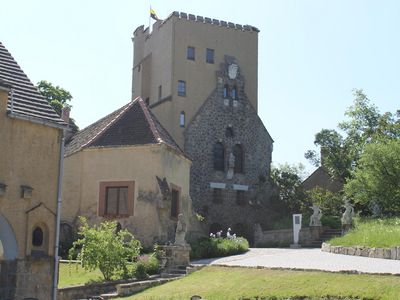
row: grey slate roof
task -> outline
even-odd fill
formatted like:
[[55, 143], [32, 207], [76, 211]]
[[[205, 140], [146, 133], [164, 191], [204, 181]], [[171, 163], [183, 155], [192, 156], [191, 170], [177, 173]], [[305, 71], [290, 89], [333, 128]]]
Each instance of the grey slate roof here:
[[153, 144], [164, 143], [179, 153], [184, 155], [184, 153], [166, 130], [159, 122], [149, 109], [145, 102], [140, 97], [113, 112], [94, 123], [72, 136], [65, 148], [65, 156], [71, 155], [85, 148], [92, 147], [113, 147], [135, 145]]
[[[0, 41], [0, 80], [9, 85], [14, 90], [13, 101], [13, 113], [27, 117], [58, 124], [61, 125], [67, 125], [58, 115], [39, 92], [8, 51]], [[10, 91], [7, 106], [8, 113], [11, 111], [11, 93]]]

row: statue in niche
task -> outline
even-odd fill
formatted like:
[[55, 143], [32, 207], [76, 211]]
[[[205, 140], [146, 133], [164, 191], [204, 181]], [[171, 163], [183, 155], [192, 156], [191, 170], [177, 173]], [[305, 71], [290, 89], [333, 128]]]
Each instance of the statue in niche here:
[[322, 212], [319, 206], [315, 204], [313, 204], [313, 206], [309, 208], [311, 208], [313, 209], [313, 213], [310, 218], [310, 221], [309, 226], [319, 226], [323, 225], [321, 223]]
[[184, 219], [184, 217], [182, 213], [178, 215], [178, 220], [176, 229], [175, 234], [175, 241], [174, 245], [179, 246], [186, 247], [188, 244], [186, 242], [185, 238], [187, 230], [187, 225]]
[[233, 154], [234, 153], [230, 153], [228, 161], [228, 164], [227, 179], [231, 179], [233, 178], [235, 163], [235, 158]]

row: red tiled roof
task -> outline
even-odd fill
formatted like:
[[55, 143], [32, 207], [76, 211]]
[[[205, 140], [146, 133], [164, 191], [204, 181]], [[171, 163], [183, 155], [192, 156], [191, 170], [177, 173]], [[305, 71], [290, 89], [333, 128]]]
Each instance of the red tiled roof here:
[[181, 154], [184, 154], [180, 148], [163, 126], [159, 122], [149, 109], [145, 103], [140, 97], [136, 99], [120, 108], [75, 134], [70, 140], [65, 149], [65, 155], [68, 156], [84, 148], [93, 147], [113, 147], [133, 145], [153, 144], [164, 143]]

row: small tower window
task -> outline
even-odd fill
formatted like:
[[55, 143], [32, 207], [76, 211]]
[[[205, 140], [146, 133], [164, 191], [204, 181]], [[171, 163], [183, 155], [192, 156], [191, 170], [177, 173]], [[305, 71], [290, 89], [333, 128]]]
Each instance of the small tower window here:
[[37, 227], [33, 230], [32, 235], [32, 245], [38, 247], [42, 246], [43, 242], [43, 230], [39, 227]]
[[214, 49], [211, 49], [207, 48], [206, 51], [206, 62], [212, 64], [214, 64]]
[[179, 80], [178, 83], [178, 96], [186, 96], [186, 82], [182, 80]]
[[219, 142], [218, 142], [214, 145], [213, 152], [213, 160], [214, 170], [223, 171], [224, 171], [225, 161], [225, 150], [223, 144]]
[[162, 96], [162, 87], [163, 86], [159, 85], [158, 90], [158, 100], [161, 100]]
[[183, 110], [180, 114], [180, 127], [185, 127], [185, 113]]
[[229, 88], [228, 84], [225, 84], [223, 90], [223, 98], [226, 98], [224, 99], [228, 98], [229, 92]]
[[231, 93], [231, 98], [235, 100], [236, 98], [237, 100], [237, 89], [236, 85], [232, 88]]
[[187, 59], [189, 60], [193, 60], [194, 62], [195, 58], [195, 48], [193, 47], [187, 47]]

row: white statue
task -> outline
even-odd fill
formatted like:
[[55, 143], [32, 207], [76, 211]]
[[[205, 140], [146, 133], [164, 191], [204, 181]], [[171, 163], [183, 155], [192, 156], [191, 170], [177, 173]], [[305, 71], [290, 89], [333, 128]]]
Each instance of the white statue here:
[[345, 211], [342, 216], [341, 223], [342, 221], [342, 225], [352, 225], [352, 221], [354, 214], [354, 208], [352, 204], [351, 205], [349, 201], [346, 197], [344, 207], [345, 207]]
[[235, 158], [236, 157], [232, 154], [234, 153], [230, 153], [228, 161], [228, 167], [227, 176], [226, 174], [227, 179], [232, 179], [234, 174]]
[[309, 226], [320, 226], [322, 225], [320, 219], [321, 221], [322, 213], [322, 212], [318, 205], [314, 204], [313, 205], [313, 206], [309, 208], [311, 208], [313, 209], [313, 213], [310, 218], [310, 221]]
[[183, 214], [179, 214], [178, 216], [177, 229], [176, 227], [175, 237], [175, 241], [174, 245], [179, 246], [183, 246], [183, 247], [187, 246], [186, 239], [185, 241], [185, 237], [187, 230], [187, 226], [184, 220], [184, 218]]

